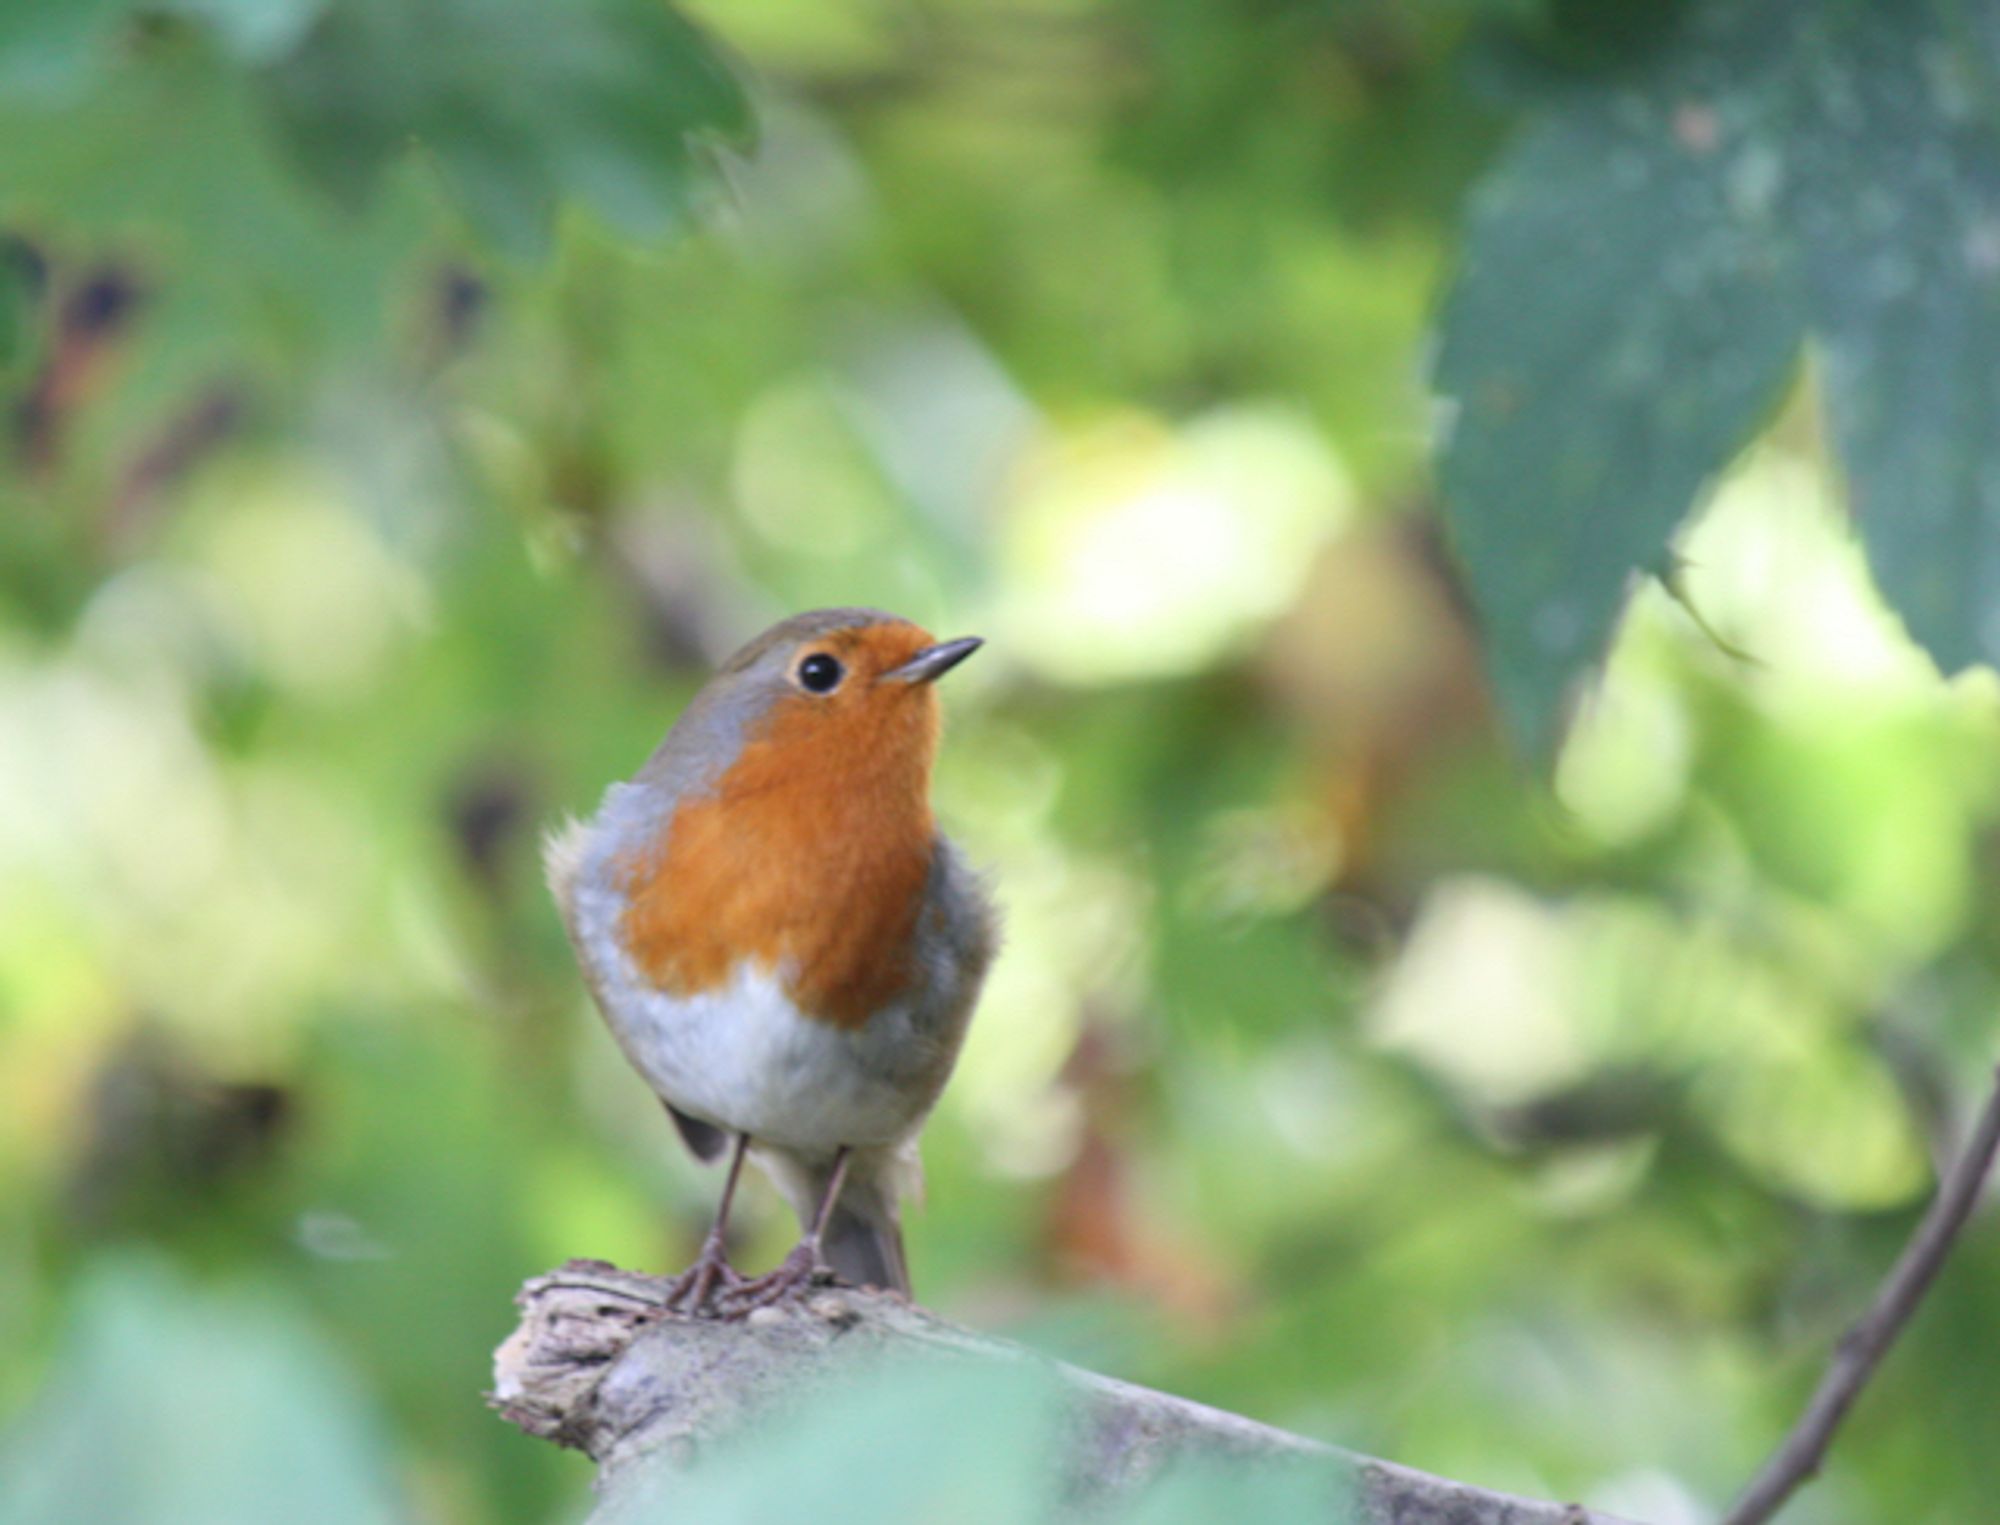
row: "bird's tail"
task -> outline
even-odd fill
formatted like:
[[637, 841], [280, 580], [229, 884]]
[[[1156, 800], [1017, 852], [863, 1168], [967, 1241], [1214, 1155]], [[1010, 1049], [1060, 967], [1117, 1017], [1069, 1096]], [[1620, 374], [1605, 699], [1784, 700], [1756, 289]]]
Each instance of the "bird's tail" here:
[[[821, 1250], [831, 1268], [848, 1283], [912, 1294], [900, 1223], [899, 1201], [921, 1190], [922, 1177], [913, 1142], [894, 1146], [856, 1150], [851, 1155], [842, 1190], [822, 1238]], [[811, 1224], [832, 1176], [832, 1157], [815, 1157], [753, 1142], [752, 1154], [792, 1205], [802, 1225]]]
[[821, 1246], [828, 1263], [841, 1278], [855, 1285], [881, 1287], [909, 1296], [912, 1291], [896, 1202], [882, 1181], [849, 1178], [829, 1220]]

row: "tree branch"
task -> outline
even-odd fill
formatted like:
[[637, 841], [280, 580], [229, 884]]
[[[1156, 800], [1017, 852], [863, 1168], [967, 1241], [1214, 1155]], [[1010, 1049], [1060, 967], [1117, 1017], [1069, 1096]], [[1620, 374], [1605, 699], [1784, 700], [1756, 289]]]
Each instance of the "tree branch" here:
[[1817, 1474], [1839, 1425], [1927, 1292], [1968, 1219], [2000, 1147], [2000, 1070], [1996, 1070], [1994, 1086], [1960, 1155], [1941, 1179], [1937, 1194], [1910, 1241], [1884, 1281], [1868, 1309], [1840, 1341], [1818, 1387], [1796, 1424], [1722, 1521], [1720, 1525], [1764, 1525], [1799, 1486]]
[[891, 1296], [842, 1288], [820, 1293], [805, 1307], [754, 1315], [746, 1324], [658, 1317], [660, 1281], [596, 1262], [576, 1261], [527, 1283], [517, 1299], [524, 1312], [520, 1326], [496, 1354], [494, 1407], [525, 1431], [583, 1451], [597, 1461], [609, 1511], [645, 1477], [649, 1483], [734, 1432], [868, 1362], [906, 1354], [1009, 1366], [1031, 1363], [1055, 1376], [1065, 1396], [1068, 1455], [1049, 1459], [1063, 1481], [1088, 1497], [1121, 1493], [1146, 1483], [1173, 1462], [1197, 1458], [1245, 1462], [1320, 1461], [1345, 1464], [1352, 1478], [1353, 1498], [1329, 1502], [1328, 1518], [1382, 1525], [1620, 1525], [1576, 1506], [1518, 1499], [1350, 1453], [1228, 1413], [1047, 1360], [1019, 1346], [971, 1333]]

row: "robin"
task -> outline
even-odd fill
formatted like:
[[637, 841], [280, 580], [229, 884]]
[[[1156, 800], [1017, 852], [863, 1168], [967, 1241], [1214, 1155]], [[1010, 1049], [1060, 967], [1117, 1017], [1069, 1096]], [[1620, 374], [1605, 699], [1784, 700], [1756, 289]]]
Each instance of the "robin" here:
[[[915, 1140], [953, 1067], [996, 942], [995, 916], [984, 888], [934, 821], [927, 792], [942, 720], [934, 683], [983, 644], [977, 637], [938, 642], [916, 624], [872, 609], [810, 611], [774, 625], [731, 657], [687, 707], [634, 780], [609, 787], [595, 816], [551, 835], [544, 852], [548, 877], [592, 995], [625, 1055], [660, 1097], [686, 1145], [704, 1163], [731, 1156], [715, 1220], [695, 1263], [668, 1288], [668, 1308], [735, 1316], [795, 1294], [830, 1273], [855, 1284], [910, 1292], [898, 1203], [922, 1182]], [[723, 1237], [745, 1155], [757, 1159], [798, 1213], [803, 1238], [776, 1271], [749, 1281], [729, 1267]]]

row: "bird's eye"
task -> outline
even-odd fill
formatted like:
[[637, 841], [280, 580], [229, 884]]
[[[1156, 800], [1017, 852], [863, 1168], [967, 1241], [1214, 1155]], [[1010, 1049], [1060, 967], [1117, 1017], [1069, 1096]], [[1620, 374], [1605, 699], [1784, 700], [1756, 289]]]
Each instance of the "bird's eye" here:
[[797, 670], [798, 682], [811, 693], [821, 694], [831, 693], [840, 683], [845, 673], [841, 663], [831, 655], [821, 652], [807, 656], [800, 664]]

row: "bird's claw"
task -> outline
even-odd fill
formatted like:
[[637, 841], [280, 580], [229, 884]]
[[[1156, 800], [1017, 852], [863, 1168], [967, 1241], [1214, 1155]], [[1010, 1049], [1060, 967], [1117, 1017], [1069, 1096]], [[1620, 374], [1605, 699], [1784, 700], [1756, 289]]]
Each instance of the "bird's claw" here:
[[691, 1266], [668, 1283], [661, 1300], [662, 1315], [695, 1319], [710, 1314], [726, 1314], [723, 1303], [745, 1284], [744, 1279], [729, 1265], [722, 1243], [711, 1237]]
[[744, 1319], [759, 1309], [798, 1301], [815, 1288], [836, 1284], [838, 1278], [815, 1245], [802, 1244], [793, 1250], [779, 1266], [763, 1276], [740, 1281], [717, 1300], [719, 1316], [734, 1320]]

